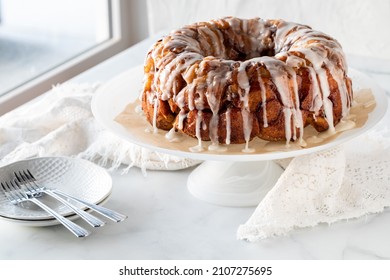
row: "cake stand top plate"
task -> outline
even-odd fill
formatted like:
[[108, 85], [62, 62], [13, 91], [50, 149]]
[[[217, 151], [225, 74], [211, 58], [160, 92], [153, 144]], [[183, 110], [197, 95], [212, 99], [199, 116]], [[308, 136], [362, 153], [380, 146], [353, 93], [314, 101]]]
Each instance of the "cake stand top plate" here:
[[[353, 82], [353, 87], [355, 92], [361, 89], [367, 88], [371, 89], [376, 105], [374, 109], [368, 114], [366, 122], [360, 127], [341, 132], [331, 140], [306, 148], [302, 148], [297, 145], [277, 150], [266, 151], [256, 148], [256, 141], [251, 141], [248, 146], [256, 151], [252, 153], [246, 153], [242, 152], [246, 144], [227, 145], [228, 152], [210, 151], [206, 149], [202, 152], [192, 152], [188, 149], [198, 144], [198, 140], [185, 136], [186, 140], [181, 143], [173, 143], [168, 141], [165, 137], [166, 131], [160, 131], [156, 134], [145, 132], [146, 127], [152, 128], [142, 115], [134, 113], [131, 117], [131, 124], [124, 126], [115, 120], [117, 116], [123, 112], [125, 108], [129, 103], [138, 101], [139, 96], [142, 88], [143, 66], [138, 66], [127, 71], [117, 76], [102, 86], [95, 94], [92, 101], [92, 111], [97, 121], [110, 131], [120, 137], [137, 145], [159, 152], [176, 156], [202, 160], [225, 161], [256, 161], [280, 159], [298, 156], [323, 150], [339, 145], [360, 135], [372, 128], [382, 119], [386, 112], [387, 108], [387, 97], [384, 91], [370, 78], [366, 75], [354, 69], [349, 69], [349, 75]], [[208, 146], [210, 143], [202, 142]]]

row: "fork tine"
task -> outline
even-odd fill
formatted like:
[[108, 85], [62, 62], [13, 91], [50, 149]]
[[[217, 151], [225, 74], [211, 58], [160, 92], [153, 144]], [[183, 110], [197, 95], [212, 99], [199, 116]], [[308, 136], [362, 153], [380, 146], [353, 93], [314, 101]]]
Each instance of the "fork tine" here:
[[33, 184], [35, 189], [38, 188], [38, 189], [42, 189], [42, 187], [37, 183], [35, 178], [34, 177], [29, 171], [27, 168], [28, 175], [24, 169], [23, 171], [23, 175], [21, 171], [20, 172], [21, 176], [26, 180], [31, 184]]
[[[19, 176], [15, 171], [14, 174], [15, 176], [20, 183], [22, 183], [28, 187], [27, 184], [31, 186], [31, 185], [35, 185], [31, 187], [36, 190], [38, 187], [39, 189], [41, 188], [36, 182], [36, 180], [29, 170], [27, 170], [27, 172], [23, 170], [24, 171], [19, 171]], [[28, 175], [27, 173], [28, 171]]]
[[[16, 172], [14, 172], [14, 175], [19, 179], [15, 180], [14, 181], [14, 182], [20, 190], [23, 190], [23, 188], [28, 191], [32, 194], [36, 194], [37, 193], [35, 189], [31, 187], [30, 183], [29, 181], [21, 180], [18, 178]], [[23, 181], [23, 187], [21, 184]]]
[[34, 184], [35, 188], [43, 189], [42, 188], [39, 184], [38, 184], [36, 179], [29, 170], [30, 169], [25, 169], [27, 170], [23, 170], [24, 178], [33, 184]]
[[1, 182], [1, 186], [4, 192], [6, 193], [7, 191], [3, 183], [4, 182]]
[[35, 178], [29, 170], [30, 169], [26, 169], [26, 170], [19, 171], [19, 176], [15, 171], [14, 173], [15, 177], [20, 181], [18, 182], [26, 181], [30, 181], [34, 182], [36, 180]]
[[4, 194], [5, 194], [7, 198], [11, 198], [12, 199], [11, 191], [10, 191], [8, 186], [6, 187], [5, 185], [6, 183], [3, 184], [3, 182], [1, 182], [1, 186], [4, 192]]
[[19, 171], [19, 177], [18, 175], [15, 171], [14, 174], [17, 179], [15, 179], [15, 183], [17, 183], [20, 188], [26, 190], [32, 195], [35, 197], [40, 197], [43, 195], [43, 191], [42, 188], [33, 180], [26, 177], [28, 176], [23, 175], [22, 171]]
[[[18, 173], [14, 172], [15, 177], [16, 177], [19, 182], [25, 182], [30, 180], [25, 176], [23, 175], [21, 171], [18, 172]], [[19, 173], [19, 175], [17, 174]]]
[[21, 182], [21, 179], [15, 171], [14, 174], [14, 175], [19, 182]]
[[20, 188], [15, 186], [12, 182], [12, 181], [9, 182], [11, 186], [11, 188], [7, 182], [5, 183], [9, 191], [10, 192], [8, 192], [11, 198], [12, 198], [18, 202], [26, 198], [26, 197], [23, 193]]
[[12, 194], [10, 189], [9, 188], [9, 187], [5, 181], [5, 183], [1, 182], [1, 186], [3, 190], [6, 197], [10, 200], [15, 200], [14, 196]]
[[[36, 180], [34, 176], [34, 175], [31, 174], [30, 170], [26, 169], [26, 170], [22, 172], [28, 177], [30, 177], [31, 180]], [[26, 173], [27, 171], [28, 175]]]
[[[21, 189], [21, 186], [15, 182], [17, 186], [16, 187], [12, 181], [9, 182], [12, 188], [12, 192], [19, 197], [22, 198], [26, 197]], [[8, 186], [8, 183], [7, 184]]]

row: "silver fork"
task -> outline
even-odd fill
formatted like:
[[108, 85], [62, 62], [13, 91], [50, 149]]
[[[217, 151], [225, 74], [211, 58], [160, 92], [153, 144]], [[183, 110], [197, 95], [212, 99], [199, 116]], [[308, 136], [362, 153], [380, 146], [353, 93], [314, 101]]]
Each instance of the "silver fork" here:
[[83, 219], [89, 224], [94, 227], [99, 227], [104, 226], [105, 222], [77, 207], [53, 192], [44, 188], [36, 183], [36, 181], [29, 177], [27, 173], [23, 172], [19, 172], [19, 176], [15, 171], [14, 174], [18, 182], [24, 187], [25, 187], [30, 194], [35, 197], [39, 196], [43, 193], [45, 193], [56, 199], [60, 202], [68, 207]]
[[77, 237], [85, 237], [91, 234], [87, 230], [74, 223], [68, 219], [62, 216], [32, 195], [22, 190], [21, 187], [15, 179], [14, 182], [10, 181], [9, 184], [6, 182], [1, 182], [1, 186], [6, 196], [13, 204], [18, 205], [25, 201], [30, 201], [34, 203], [40, 207], [55, 218]]
[[110, 209], [103, 207], [99, 205], [93, 204], [70, 195], [63, 192], [57, 189], [50, 189], [38, 183], [37, 180], [28, 169], [27, 170], [19, 172], [20, 176], [24, 176], [25, 179], [39, 186], [40, 191], [43, 192], [54, 194], [58, 194], [64, 197], [77, 202], [88, 207], [89, 208], [115, 222], [120, 222], [126, 219], [128, 217], [127, 216], [119, 213]]

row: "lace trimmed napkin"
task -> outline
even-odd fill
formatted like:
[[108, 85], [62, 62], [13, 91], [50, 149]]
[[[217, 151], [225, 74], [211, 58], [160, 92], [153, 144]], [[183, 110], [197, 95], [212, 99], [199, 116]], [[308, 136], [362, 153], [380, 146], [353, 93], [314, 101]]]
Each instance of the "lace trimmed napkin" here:
[[[72, 156], [94, 161], [100, 165], [112, 170], [120, 168], [125, 172], [132, 166], [139, 166], [145, 173], [145, 169], [170, 170], [182, 169], [200, 163], [196, 161], [162, 154], [139, 147], [121, 139], [103, 128], [94, 118], [91, 111], [91, 99], [99, 85], [64, 84], [55, 87], [39, 99], [14, 110], [0, 118], [0, 166], [16, 161], [32, 157], [53, 156]], [[121, 167], [123, 163], [125, 168]]]
[[330, 224], [342, 220], [361, 217], [368, 214], [382, 212], [384, 208], [390, 206], [390, 131], [387, 123], [390, 118], [389, 111], [377, 129], [343, 145], [326, 151], [310, 154], [292, 159], [275, 185], [260, 203], [251, 217], [245, 224], [240, 226], [237, 233], [238, 239], [244, 239], [250, 241], [256, 241], [272, 237], [287, 235], [293, 230], [299, 228], [313, 227], [321, 223]]

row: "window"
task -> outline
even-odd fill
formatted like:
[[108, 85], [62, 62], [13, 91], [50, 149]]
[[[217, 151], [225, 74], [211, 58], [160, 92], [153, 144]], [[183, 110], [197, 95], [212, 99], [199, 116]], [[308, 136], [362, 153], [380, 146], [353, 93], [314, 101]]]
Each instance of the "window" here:
[[124, 0], [33, 0], [0, 0], [0, 115], [50, 89], [53, 84], [60, 83], [70, 78], [131, 45], [130, 33], [126, 25], [127, 14], [130, 10], [128, 1]]

